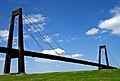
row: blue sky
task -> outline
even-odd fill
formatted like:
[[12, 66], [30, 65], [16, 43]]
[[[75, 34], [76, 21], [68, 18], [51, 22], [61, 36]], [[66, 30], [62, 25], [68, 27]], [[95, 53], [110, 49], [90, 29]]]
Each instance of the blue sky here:
[[[98, 46], [101, 45], [106, 45], [109, 52], [114, 58], [120, 66], [119, 60], [120, 32], [120, 26], [119, 22], [120, 16], [120, 0], [35, 0], [1, 0], [0, 7], [0, 17], [1, 22], [0, 25], [1, 27], [0, 32], [0, 46], [5, 46], [7, 45], [7, 41], [9, 26], [11, 11], [16, 9], [20, 7], [23, 8], [23, 15], [24, 27], [26, 27], [25, 23], [26, 24], [29, 25], [28, 31], [33, 34], [38, 42], [43, 46], [44, 50], [40, 51], [34, 41], [26, 31], [24, 29], [24, 39], [26, 40], [30, 47], [32, 51], [34, 51], [56, 55], [56, 53], [51, 49], [46, 46], [46, 45], [42, 43], [48, 41], [51, 45], [53, 45], [54, 49], [62, 55], [65, 56], [74, 58], [87, 60], [95, 62], [97, 62], [98, 52]], [[85, 70], [98, 69], [95, 67], [77, 64], [54, 61], [28, 57], [25, 57], [26, 73], [39, 73], [61, 71], [74, 71]], [[36, 24], [37, 32], [43, 33], [42, 34], [45, 39], [41, 40], [35, 35], [36, 32], [30, 24], [25, 17], [28, 17], [33, 20], [30, 22]], [[0, 54], [0, 72], [2, 75], [4, 64], [4, 60], [5, 54]], [[13, 47], [16, 48], [17, 46], [17, 22], [16, 20], [15, 28], [15, 32], [14, 36]], [[12, 65], [11, 72], [17, 72], [17, 59], [13, 59], [12, 61]], [[45, 35], [43, 31], [44, 31], [50, 35], [56, 42], [62, 46], [65, 50], [62, 49], [53, 42], [49, 36]], [[3, 11], [8, 11], [7, 14], [3, 14], [2, 15]], [[24, 45], [26, 50], [29, 50], [25, 43]], [[66, 49], [67, 51], [71, 55], [67, 55], [65, 52]], [[115, 63], [110, 63], [116, 67]], [[5, 20], [1, 20], [1, 19], [5, 19], [3, 18], [7, 17]], [[111, 58], [109, 58], [110, 60], [111, 62]], [[39, 29], [41, 28], [42, 30]], [[104, 54], [103, 57], [104, 59]]]

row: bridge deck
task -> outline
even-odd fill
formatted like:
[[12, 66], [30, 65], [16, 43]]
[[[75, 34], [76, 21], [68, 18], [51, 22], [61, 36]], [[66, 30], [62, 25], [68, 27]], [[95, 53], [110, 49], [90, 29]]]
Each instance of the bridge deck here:
[[[103, 69], [109, 69], [107, 68], [112, 69], [116, 69], [116, 67], [110, 66], [109, 67], [106, 65], [101, 64], [100, 66], [98, 63], [96, 63], [87, 61], [75, 59], [66, 57], [58, 56], [47, 54], [40, 53], [29, 51], [24, 51], [24, 55], [27, 56], [35, 57], [48, 59], [55, 60], [57, 60], [62, 61], [75, 63], [87, 65], [96, 66], [98, 67], [99, 66]], [[18, 56], [18, 50], [16, 49], [12, 49], [12, 53], [11, 58], [17, 58]], [[8, 52], [8, 48], [2, 47], [0, 47], [0, 51], [1, 53], [5, 53]]]

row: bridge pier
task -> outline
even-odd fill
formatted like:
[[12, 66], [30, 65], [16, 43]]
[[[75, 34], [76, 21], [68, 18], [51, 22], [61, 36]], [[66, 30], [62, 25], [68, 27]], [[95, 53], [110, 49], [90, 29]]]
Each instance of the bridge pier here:
[[10, 69], [11, 59], [10, 55], [7, 54], [6, 57], [4, 69], [4, 74], [9, 74], [10, 73]]
[[4, 74], [9, 74], [10, 72], [11, 57], [12, 51], [12, 43], [13, 39], [14, 25], [14, 21], [16, 16], [18, 16], [19, 20], [18, 21], [19, 26], [18, 24], [18, 73], [25, 73], [24, 58], [24, 53], [23, 55], [24, 50], [23, 39], [23, 29], [22, 14], [22, 8], [19, 8], [13, 11], [12, 12], [12, 16], [11, 20], [9, 33], [8, 42], [7, 46], [8, 50], [6, 54], [5, 64], [4, 69]]
[[[103, 69], [109, 69], [109, 63], [108, 59], [107, 50], [105, 45], [101, 45], [103, 46], [99, 46], [99, 56], [98, 61], [99, 67], [98, 65], [98, 70]], [[105, 52], [105, 53], [106, 60], [107, 68], [102, 68], [101, 65], [101, 53], [103, 48]]]

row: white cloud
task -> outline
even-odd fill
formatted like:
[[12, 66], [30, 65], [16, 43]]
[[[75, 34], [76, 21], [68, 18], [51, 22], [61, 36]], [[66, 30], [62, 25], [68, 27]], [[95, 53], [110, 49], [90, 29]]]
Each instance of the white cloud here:
[[101, 36], [97, 36], [97, 37], [94, 38], [96, 39], [101, 39], [102, 37]]
[[38, 29], [39, 27], [40, 31], [43, 31], [44, 29], [44, 25], [46, 25], [46, 23], [41, 23], [43, 24], [38, 24]]
[[[44, 54], [58, 55], [57, 53], [59, 53], [61, 55], [61, 54], [64, 54], [65, 52], [65, 51], [59, 48], [57, 48], [53, 50], [44, 50], [41, 53], [44, 53]], [[56, 52], [58, 52], [56, 53]]]
[[101, 22], [100, 23], [98, 27], [102, 29], [111, 30], [113, 32], [110, 34], [114, 34], [120, 36], [120, 14], [118, 15], [116, 15], [109, 19], [104, 20]]
[[[99, 28], [103, 29], [107, 30], [105, 31], [103, 30], [102, 33], [107, 32], [110, 32], [111, 31], [112, 36], [113, 34], [116, 35], [120, 36], [120, 7], [116, 7], [112, 9], [111, 8], [110, 13], [113, 14], [113, 17], [110, 18], [105, 20], [100, 21], [99, 25], [98, 26]], [[103, 32], [103, 31], [104, 31], [105, 32]]]
[[0, 57], [0, 61], [4, 61], [5, 59], [6, 58]]
[[28, 29], [29, 32], [33, 31], [31, 32], [37, 32], [39, 30], [37, 30], [33, 27], [32, 27]]
[[58, 33], [57, 34], [53, 34], [53, 36], [57, 37], [61, 35]]
[[101, 34], [102, 33], [105, 33], [109, 31], [105, 30], [102, 30]]
[[43, 24], [38, 24], [33, 26], [35, 27], [31, 26], [32, 27], [28, 29], [28, 31], [33, 32], [43, 31], [44, 29], [44, 27], [45, 23], [41, 23]]
[[83, 54], [73, 54], [71, 57], [75, 58], [83, 56]]
[[71, 43], [69, 42], [73, 41], [78, 39], [75, 37], [65, 37], [68, 39], [60, 39], [56, 42], [61, 42], [59, 43], [64, 42]]
[[26, 39], [30, 38], [30, 36], [26, 34], [23, 34], [23, 38]]
[[14, 49], [18, 49], [18, 45], [14, 45], [13, 47]]
[[99, 29], [95, 28], [93, 28], [89, 30], [86, 32], [86, 35], [93, 35], [98, 33], [99, 31]]
[[115, 15], [119, 15], [120, 13], [120, 7], [116, 7], [110, 10], [111, 15], [112, 14]]
[[[18, 49], [18, 36], [14, 36], [13, 39], [13, 48]], [[23, 33], [23, 37], [24, 39], [23, 40], [29, 39], [31, 37], [24, 32]]]
[[[33, 24], [28, 27], [31, 27], [27, 30], [31, 32], [43, 31], [44, 30], [44, 26], [47, 24], [45, 22], [47, 21], [47, 17], [44, 17], [43, 14], [32, 14], [28, 15], [24, 15], [23, 18], [23, 24]], [[33, 26], [34, 24], [34, 28]]]
[[48, 36], [44, 36], [44, 39], [42, 39], [46, 42], [52, 42], [52, 39]]
[[[42, 23], [46, 21], [47, 20], [46, 17], [43, 16], [43, 14], [31, 14], [26, 16], [31, 19], [26, 19], [23, 15], [23, 21], [25, 24], [36, 23]], [[28, 22], [28, 20], [29, 20], [29, 21]], [[31, 22], [31, 20], [32, 20], [32, 21]]]
[[7, 30], [0, 30], [0, 38], [4, 41], [6, 41], [8, 39], [9, 31]]
[[72, 54], [70, 55], [61, 55], [64, 57], [75, 58], [77, 58], [83, 56], [83, 54]]
[[[69, 54], [69, 55], [66, 55], [66, 53], [63, 49], [57, 48], [53, 50], [44, 50], [41, 53], [44, 53], [45, 54], [55, 55], [58, 56], [58, 54], [57, 53], [59, 53], [59, 55], [64, 57], [69, 57], [69, 58], [77, 58], [83, 56], [83, 54]], [[42, 59], [42, 58], [35, 58], [35, 60], [36, 62], [56, 62], [58, 60]], [[55, 52], [55, 51], [57, 51]], [[56, 52], [58, 52], [56, 53]]]
[[105, 20], [103, 20], [99, 21], [98, 25], [99, 29], [98, 31], [98, 27], [96, 30], [96, 28], [92, 28], [92, 29], [87, 31], [86, 34], [88, 35], [92, 35], [97, 34], [100, 29], [102, 34], [108, 32], [112, 35], [115, 35], [120, 36], [120, 7], [116, 7], [112, 9], [111, 8], [110, 13], [114, 15], [110, 18]]
[[63, 42], [62, 38], [61, 40], [58, 40], [58, 42]]
[[[3, 41], [7, 41], [8, 39], [9, 31], [7, 30], [0, 30], [0, 42]], [[13, 43], [16, 44], [17, 39], [18, 41], [18, 36], [13, 36]], [[23, 33], [23, 35], [24, 39], [30, 38], [29, 37], [27, 34]]]
[[70, 40], [72, 40], [70, 41], [74, 40], [78, 38], [71, 38]]
[[58, 60], [53, 60], [40, 58], [35, 58], [35, 61], [38, 62], [56, 62]]

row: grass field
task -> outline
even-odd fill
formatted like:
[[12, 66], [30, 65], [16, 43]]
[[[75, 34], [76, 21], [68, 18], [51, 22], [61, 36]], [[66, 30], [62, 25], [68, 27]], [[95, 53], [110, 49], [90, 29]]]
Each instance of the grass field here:
[[15, 75], [4, 75], [0, 76], [0, 81], [120, 81], [120, 69], [116, 69], [112, 70], [99, 70], [99, 71], [97, 70], [85, 71], [69, 72], [58, 72], [52, 73], [36, 74], [27, 74], [21, 75], [15, 74], [17, 75], [13, 74]]

